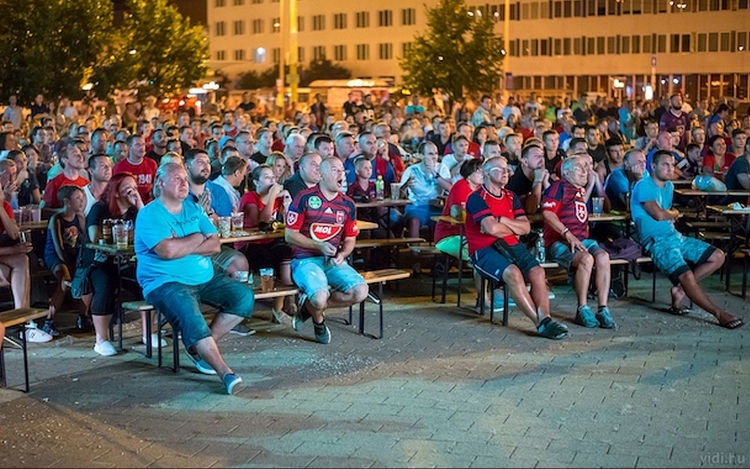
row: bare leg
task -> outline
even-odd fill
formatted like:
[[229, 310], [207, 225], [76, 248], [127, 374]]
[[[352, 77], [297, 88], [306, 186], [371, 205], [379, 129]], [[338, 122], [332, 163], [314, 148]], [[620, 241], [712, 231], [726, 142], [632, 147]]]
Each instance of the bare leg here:
[[29, 259], [26, 254], [15, 254], [2, 257], [2, 265], [7, 266], [9, 269], [3, 269], [5, 277], [9, 279], [14, 302], [14, 308], [18, 309], [22, 308], [26, 308], [30, 306], [30, 290]]
[[210, 327], [214, 341], [218, 342], [222, 338], [233, 328], [242, 322], [244, 318], [236, 315], [223, 313], [216, 313]]
[[596, 268], [596, 275], [595, 279], [598, 297], [598, 306], [607, 306], [611, 281], [611, 271], [609, 255], [605, 250], [601, 249], [595, 252], [594, 257]]
[[[502, 279], [508, 287], [509, 293], [523, 313], [538, 327], [540, 319], [537, 315], [537, 306], [529, 293], [526, 289], [526, 284], [520, 269], [514, 265], [510, 265], [503, 273]], [[543, 298], [547, 299], [546, 290]]]
[[[199, 340], [195, 345], [195, 349], [203, 360], [204, 360], [217, 372], [218, 376], [223, 378], [227, 373], [234, 373], [222, 357], [217, 344], [213, 336]], [[242, 319], [240, 317], [234, 316], [239, 319]]]
[[697, 305], [717, 318], [720, 325], [724, 325], [738, 318], [729, 314], [712, 302], [698, 284], [692, 271], [686, 271], [678, 278], [687, 296]]
[[365, 300], [369, 291], [368, 285], [362, 284], [354, 287], [347, 292], [333, 291], [328, 301], [328, 307], [347, 307], [351, 305], [357, 304]]
[[409, 217], [406, 221], [409, 233], [409, 237], [414, 238], [419, 237], [420, 229], [421, 226], [419, 218], [415, 217]]
[[540, 320], [550, 316], [550, 308], [548, 290], [545, 273], [542, 267], [537, 266], [531, 269], [528, 275], [528, 278], [531, 284], [531, 296], [533, 301], [541, 315]]
[[99, 344], [105, 341], [110, 341], [109, 332], [109, 325], [113, 316], [110, 314], [108, 315], [92, 315], [92, 320], [96, 334], [96, 343]]
[[52, 319], [60, 308], [64, 300], [67, 288], [64, 282], [70, 279], [67, 267], [63, 264], [59, 264], [55, 269], [53, 273], [57, 279], [57, 284], [50, 301], [50, 306], [47, 319]]
[[245, 271], [249, 271], [249, 263], [246, 257], [242, 253], [237, 253], [232, 259], [231, 263], [227, 267], [225, 272], [228, 277], [233, 278], [236, 272]]
[[328, 306], [328, 302], [330, 295], [327, 290], [322, 290], [309, 297], [305, 305], [305, 308], [312, 318], [314, 322], [320, 324], [325, 319], [324, 313]]
[[590, 253], [578, 251], [574, 256], [570, 267], [575, 268], [574, 284], [578, 303], [578, 307], [587, 305], [587, 296], [591, 278], [594, 262], [594, 258]]
[[[712, 253], [712, 254], [706, 262], [696, 267], [692, 272], [696, 282], [698, 282], [712, 274], [720, 268], [725, 263], [725, 255], [722, 251], [718, 250]], [[685, 296], [685, 292], [680, 284], [671, 288], [672, 302], [672, 307], [679, 309], [681, 306]]]

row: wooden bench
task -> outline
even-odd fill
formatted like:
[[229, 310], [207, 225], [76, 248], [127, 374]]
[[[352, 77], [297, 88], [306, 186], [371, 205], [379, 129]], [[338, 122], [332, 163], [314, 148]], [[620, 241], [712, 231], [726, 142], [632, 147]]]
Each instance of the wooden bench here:
[[[28, 356], [27, 352], [26, 329], [25, 325], [30, 321], [46, 317], [48, 313], [46, 310], [34, 308], [21, 308], [7, 311], [0, 312], [0, 320], [6, 329], [16, 326], [21, 326], [20, 344], [23, 355], [25, 385], [24, 392], [29, 393], [29, 388]], [[6, 374], [4, 354], [5, 348], [0, 349], [0, 387], [6, 387]]]
[[[360, 272], [365, 281], [369, 285], [378, 284], [378, 296], [376, 297], [371, 293], [367, 294], [378, 304], [379, 310], [379, 336], [375, 336], [370, 334], [365, 334], [365, 305], [366, 299], [360, 303], [359, 333], [373, 338], [382, 339], [383, 335], [383, 285], [390, 281], [405, 279], [411, 277], [411, 272], [405, 270], [395, 269], [382, 269], [374, 271]], [[349, 308], [349, 315], [347, 325], [352, 324], [353, 316], [353, 309], [351, 305]]]
[[357, 240], [355, 244], [355, 248], [364, 248], [387, 247], [414, 244], [424, 243], [427, 241], [423, 238], [388, 238], [386, 239], [365, 239]]

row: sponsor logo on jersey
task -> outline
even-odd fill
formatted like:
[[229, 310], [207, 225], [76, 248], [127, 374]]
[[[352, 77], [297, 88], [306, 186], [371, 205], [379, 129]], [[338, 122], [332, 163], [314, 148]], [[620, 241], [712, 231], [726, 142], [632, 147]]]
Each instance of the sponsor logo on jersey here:
[[311, 239], [319, 242], [323, 242], [331, 240], [335, 237], [343, 230], [343, 226], [339, 225], [335, 225], [322, 223], [312, 223], [310, 227], [310, 235]]

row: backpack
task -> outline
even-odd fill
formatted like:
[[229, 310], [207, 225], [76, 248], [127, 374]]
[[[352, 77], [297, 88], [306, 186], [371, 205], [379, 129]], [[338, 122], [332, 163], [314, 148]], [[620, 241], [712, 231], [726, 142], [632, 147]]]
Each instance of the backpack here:
[[632, 240], [625, 237], [620, 237], [618, 238], [601, 244], [602, 249], [603, 249], [609, 253], [611, 259], [623, 259], [629, 261], [631, 271], [635, 279], [640, 280], [640, 268], [636, 261], [636, 260], [642, 256], [642, 249], [641, 245]]

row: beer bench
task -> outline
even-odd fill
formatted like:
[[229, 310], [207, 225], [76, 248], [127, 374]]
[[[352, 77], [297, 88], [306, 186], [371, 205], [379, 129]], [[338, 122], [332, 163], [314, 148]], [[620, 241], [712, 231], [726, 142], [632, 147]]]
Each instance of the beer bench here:
[[[25, 388], [24, 386], [24, 392], [29, 393], [29, 380], [28, 361], [26, 337], [25, 333], [26, 329], [25, 325], [30, 321], [42, 318], [47, 316], [47, 311], [42, 309], [32, 308], [21, 308], [7, 311], [0, 312], [0, 321], [5, 326], [6, 330], [15, 326], [21, 326], [20, 345], [23, 355]], [[4, 354], [6, 349], [2, 348], [0, 351], [0, 387], [7, 387], [6, 378], [5, 359]], [[15, 341], [8, 339], [9, 342], [18, 345]]]
[[[359, 333], [372, 338], [383, 339], [383, 285], [387, 282], [409, 278], [412, 273], [406, 270], [394, 269], [381, 269], [381, 270], [361, 272], [360, 273], [368, 285], [378, 284], [378, 294], [376, 298], [372, 293], [368, 294], [378, 305], [379, 309], [379, 336], [375, 336], [370, 334], [365, 334], [365, 305], [366, 299], [359, 304]], [[347, 325], [352, 324], [353, 318], [353, 307], [349, 306], [349, 312], [348, 321], [343, 321]]]

